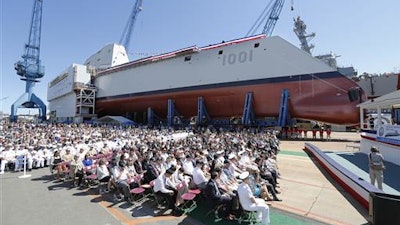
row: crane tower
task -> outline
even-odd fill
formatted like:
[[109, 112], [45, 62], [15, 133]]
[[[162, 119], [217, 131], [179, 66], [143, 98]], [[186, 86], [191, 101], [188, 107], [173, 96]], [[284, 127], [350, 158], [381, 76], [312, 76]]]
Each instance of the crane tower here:
[[17, 108], [39, 108], [39, 118], [44, 121], [46, 118], [46, 106], [40, 98], [36, 96], [33, 92], [33, 88], [35, 85], [35, 83], [40, 81], [39, 79], [44, 76], [44, 68], [41, 64], [40, 57], [39, 59], [40, 53], [41, 25], [42, 25], [42, 6], [43, 0], [34, 0], [33, 10], [30, 29], [29, 37], [28, 42], [25, 46], [25, 51], [22, 57], [22, 60], [15, 63], [15, 69], [18, 75], [22, 77], [20, 79], [26, 82], [25, 92], [12, 104], [11, 109], [10, 121], [13, 122], [17, 121]]

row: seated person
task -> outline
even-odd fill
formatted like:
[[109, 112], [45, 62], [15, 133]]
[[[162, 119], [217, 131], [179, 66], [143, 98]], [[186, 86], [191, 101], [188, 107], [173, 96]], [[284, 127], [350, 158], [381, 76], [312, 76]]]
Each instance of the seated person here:
[[[111, 176], [108, 169], [106, 164], [106, 160], [103, 158], [99, 160], [99, 162], [98, 166], [96, 170], [96, 174], [98, 179], [100, 183], [107, 183], [107, 189], [104, 191], [107, 192], [109, 191], [112, 184], [111, 181]], [[100, 193], [104, 192], [102, 191], [104, 190], [100, 189]]]
[[156, 195], [165, 198], [167, 202], [169, 208], [173, 210], [172, 214], [178, 214], [182, 212], [178, 209], [177, 196], [177, 191], [171, 187], [167, 185], [167, 181], [169, 183], [171, 182], [166, 180], [170, 180], [174, 172], [171, 168], [160, 174], [155, 180], [153, 189]]
[[193, 182], [196, 186], [198, 188], [201, 190], [203, 190], [206, 186], [208, 182], [208, 179], [206, 178], [204, 173], [202, 169], [204, 164], [201, 160], [196, 160], [196, 167], [194, 168], [192, 178], [193, 176]]
[[255, 211], [258, 213], [258, 217], [259, 223], [260, 221], [262, 225], [269, 225], [270, 221], [269, 214], [269, 207], [265, 202], [263, 199], [254, 197], [253, 193], [249, 185], [250, 181], [249, 176], [249, 172], [245, 171], [239, 177], [242, 181], [242, 183], [240, 183], [238, 188], [237, 193], [239, 197], [240, 204], [243, 209], [247, 211]]
[[[71, 161], [70, 166], [70, 175], [72, 178], [73, 185], [74, 187], [78, 186], [79, 188], [82, 184], [82, 182], [84, 175], [84, 165], [82, 161], [80, 159], [79, 155], [75, 155], [73, 160]], [[79, 182], [75, 183], [75, 178], [78, 177], [78, 181]]]
[[83, 158], [82, 162], [85, 167], [89, 167], [93, 165], [93, 161], [89, 156], [87, 153], [84, 157], [84, 160]]
[[222, 168], [223, 174], [221, 176], [223, 175], [227, 181], [228, 183], [226, 184], [230, 185], [234, 185], [236, 187], [233, 189], [237, 189], [237, 187], [238, 183], [236, 178], [234, 174], [234, 172], [232, 172], [230, 168], [231, 166], [231, 162], [229, 160], [225, 160]]
[[0, 174], [3, 174], [5, 171], [6, 166], [8, 166], [8, 164], [13, 163], [15, 168], [17, 168], [18, 161], [16, 157], [15, 151], [12, 149], [12, 145], [8, 145], [1, 153], [0, 151], [0, 162], [1, 160], [0, 167]]
[[230, 213], [232, 210], [233, 201], [232, 197], [228, 194], [222, 194], [219, 186], [216, 180], [219, 176], [219, 172], [215, 171], [211, 172], [211, 177], [208, 182], [204, 189], [204, 195], [208, 204], [211, 208], [213, 208], [219, 205], [220, 205], [224, 206], [222, 207], [221, 216], [225, 218], [232, 219], [233, 219]]
[[132, 203], [132, 201], [130, 191], [130, 186], [129, 181], [130, 177], [128, 171], [124, 162], [122, 161], [121, 161], [118, 166], [116, 166], [113, 170], [113, 177], [114, 177], [117, 188], [118, 189], [122, 190], [123, 196], [124, 194], [124, 198], [128, 203]]
[[143, 161], [143, 166], [145, 170], [145, 173], [143, 175], [143, 182], [146, 183], [150, 183], [151, 181], [156, 179], [160, 174], [156, 167], [154, 162], [151, 162], [147, 159]]
[[[272, 200], [277, 201], [282, 201], [277, 196], [275, 191], [272, 185], [266, 180], [262, 179], [257, 171], [251, 170], [253, 171], [249, 171], [250, 173], [250, 181], [249, 185], [252, 191], [254, 196], [257, 197], [270, 201]], [[274, 198], [270, 198], [269, 191], [273, 197]]]
[[276, 181], [276, 176], [274, 179], [274, 175], [268, 167], [269, 166], [266, 166], [265, 160], [260, 158], [256, 158], [255, 162], [259, 163], [259, 168], [260, 172], [259, 173], [262, 179], [265, 179], [272, 186], [271, 189], [268, 185], [268, 189], [271, 193], [274, 192], [277, 194], [281, 193], [276, 189], [278, 187]]
[[238, 177], [244, 170], [243, 169], [243, 165], [240, 165], [238, 160], [238, 156], [234, 155], [236, 154], [231, 153], [228, 157], [228, 160], [230, 160], [230, 164], [229, 169], [234, 176], [234, 177]]
[[57, 173], [56, 175], [56, 179], [60, 179], [61, 175], [62, 172], [64, 168], [63, 169], [62, 162], [63, 162], [59, 151], [57, 150], [55, 150], [52, 157], [50, 168], [51, 173], [53, 173], [53, 169], [56, 169]]
[[213, 170], [218, 173], [218, 175], [215, 179], [219, 187], [223, 192], [232, 196], [235, 195], [234, 192], [237, 188], [238, 183], [234, 183], [227, 179], [227, 177], [224, 173], [221, 168], [217, 167]]

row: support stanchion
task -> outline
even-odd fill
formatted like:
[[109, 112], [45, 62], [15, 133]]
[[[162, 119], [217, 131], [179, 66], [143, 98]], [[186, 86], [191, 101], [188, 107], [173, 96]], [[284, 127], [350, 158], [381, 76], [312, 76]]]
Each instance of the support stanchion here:
[[26, 157], [28, 156], [24, 155], [24, 167], [23, 165], [24, 169], [24, 174], [20, 176], [17, 177], [19, 178], [26, 178], [31, 177], [31, 174], [26, 174]]

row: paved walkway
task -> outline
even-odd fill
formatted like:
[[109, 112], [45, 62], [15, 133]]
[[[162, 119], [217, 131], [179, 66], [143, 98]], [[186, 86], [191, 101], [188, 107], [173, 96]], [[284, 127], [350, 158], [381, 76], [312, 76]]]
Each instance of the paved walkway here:
[[[280, 208], [311, 218], [330, 224], [345, 225], [355, 225], [368, 224], [368, 212], [357, 202], [340, 186], [332, 179], [318, 163], [317, 161], [305, 154], [303, 150], [305, 141], [301, 140], [287, 140], [281, 142], [281, 153], [279, 156], [279, 168], [282, 174], [281, 184], [282, 192], [281, 196], [284, 201], [273, 206]], [[346, 145], [352, 144], [356, 145], [360, 138], [359, 134], [355, 133], [342, 133], [334, 132], [332, 135], [332, 141], [307, 140], [324, 151], [341, 152], [346, 152]]]
[[[188, 217], [159, 216], [163, 213], [155, 211], [153, 206], [137, 208], [121, 203], [113, 204], [111, 195], [99, 196], [93, 191], [70, 189], [69, 183], [58, 183], [51, 180], [48, 169], [41, 169], [31, 171], [32, 177], [28, 178], [17, 178], [21, 173], [8, 172], [0, 176], [0, 224], [11, 225], [27, 224], [32, 225], [53, 224], [60, 225], [81, 224], [114, 225], [124, 224], [139, 225], [155, 224], [166, 225], [178, 224], [183, 225], [189, 224], [198, 225], [204, 224], [198, 220], [195, 215]], [[271, 224], [321, 224], [356, 225], [367, 224], [368, 212], [352, 199], [352, 197], [333, 181], [319, 166], [313, 159], [303, 153], [304, 141], [282, 141], [281, 146], [282, 151], [279, 157], [278, 162], [282, 177], [280, 181], [282, 202], [272, 202]], [[331, 137], [341, 139], [344, 134], [344, 141], [332, 142], [315, 142], [314, 144], [324, 150], [345, 149], [345, 145], [350, 141], [357, 141], [358, 134], [340, 133], [334, 133]], [[293, 217], [292, 213], [298, 215]]]

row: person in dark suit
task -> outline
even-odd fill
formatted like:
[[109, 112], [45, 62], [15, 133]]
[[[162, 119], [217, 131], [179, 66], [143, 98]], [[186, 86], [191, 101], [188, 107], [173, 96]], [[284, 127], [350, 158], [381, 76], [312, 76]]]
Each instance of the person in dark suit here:
[[233, 204], [233, 200], [231, 196], [227, 194], [221, 194], [221, 192], [216, 181], [215, 180], [219, 175], [219, 173], [215, 171], [211, 172], [211, 177], [206, 186], [204, 190], [204, 194], [208, 205], [212, 208], [214, 208], [219, 205], [222, 205], [221, 216], [225, 218], [230, 218], [231, 216], [230, 214], [232, 210], [231, 208]]
[[144, 174], [143, 181], [145, 183], [149, 183], [151, 181], [156, 179], [160, 174], [160, 173], [157, 169], [154, 164], [154, 162], [150, 162], [146, 160], [143, 164], [144, 167], [146, 171]]

